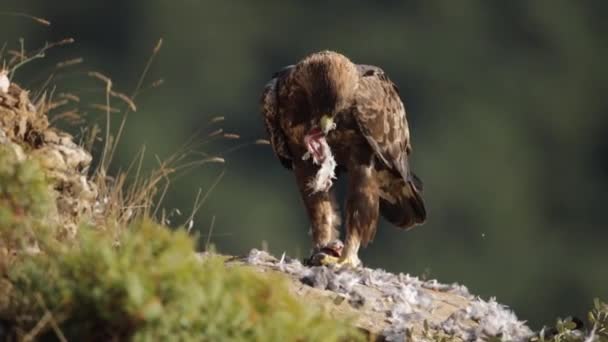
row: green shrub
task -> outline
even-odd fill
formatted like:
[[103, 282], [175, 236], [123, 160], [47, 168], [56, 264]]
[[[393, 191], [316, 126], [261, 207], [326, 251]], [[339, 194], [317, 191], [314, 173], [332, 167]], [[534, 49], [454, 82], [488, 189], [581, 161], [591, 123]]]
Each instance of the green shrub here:
[[594, 308], [588, 313], [587, 322], [583, 324], [587, 327], [581, 331], [578, 323], [571, 317], [557, 320], [555, 327], [547, 329], [546, 327], [539, 335], [531, 339], [532, 342], [608, 342], [608, 305], [598, 299], [594, 299]]
[[[112, 234], [113, 230], [100, 227], [81, 227], [76, 241], [60, 241], [56, 239], [56, 221], [52, 220], [54, 207], [53, 199], [43, 171], [35, 160], [20, 160], [17, 153], [9, 147], [0, 144], [0, 321], [10, 322], [13, 339], [33, 338], [54, 341], [59, 334], [70, 340], [104, 341], [111, 340], [153, 341], [160, 340], [183, 341], [255, 340], [306, 341], [321, 340], [332, 341], [359, 336], [346, 323], [330, 320], [319, 310], [303, 306], [290, 295], [283, 280], [239, 267], [228, 267], [218, 258], [199, 259], [195, 253], [194, 242], [183, 230], [172, 231], [147, 219], [140, 220], [121, 230], [120, 241]], [[22, 253], [29, 248], [39, 246], [34, 253]]]
[[23, 250], [32, 252], [38, 249], [40, 242], [52, 242], [53, 225], [51, 215], [54, 203], [45, 175], [38, 162], [30, 159], [21, 160], [18, 153], [10, 146], [0, 144], [0, 275], [9, 266], [13, 259], [20, 255]]
[[[317, 310], [305, 307], [290, 296], [284, 282], [277, 278], [258, 274], [243, 268], [226, 268], [221, 260], [214, 258], [201, 262], [194, 252], [194, 244], [184, 231], [173, 232], [148, 220], [130, 226], [118, 248], [107, 234], [89, 229], [81, 229], [79, 246], [68, 251], [37, 256], [19, 264], [11, 270], [9, 277], [14, 286], [11, 298], [12, 311], [23, 319], [18, 323], [25, 327], [32, 327], [45, 313], [44, 307], [51, 311], [62, 333], [70, 340], [92, 340], [131, 339], [137, 341], [171, 340], [176, 341], [217, 341], [222, 340], [245, 341], [332, 341], [356, 336], [353, 330], [344, 323], [331, 320]], [[56, 334], [48, 327], [47, 334]]]
[[[31, 159], [19, 160], [17, 152], [7, 145], [0, 145], [0, 199], [3, 210], [9, 210], [22, 216], [35, 217], [40, 217], [46, 214], [51, 202], [51, 198], [49, 192], [44, 173], [37, 162]], [[4, 225], [8, 221], [0, 221]]]

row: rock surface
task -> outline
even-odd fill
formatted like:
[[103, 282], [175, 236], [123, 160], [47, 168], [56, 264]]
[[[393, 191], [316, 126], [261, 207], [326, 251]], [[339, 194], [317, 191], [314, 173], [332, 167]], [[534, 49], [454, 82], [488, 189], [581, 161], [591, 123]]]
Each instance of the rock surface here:
[[486, 301], [470, 294], [466, 286], [455, 284], [440, 284], [436, 280], [424, 281], [406, 274], [393, 274], [380, 269], [359, 268], [355, 269], [342, 269], [322, 267], [306, 267], [298, 261], [284, 256], [278, 259], [265, 252], [253, 249], [247, 257], [230, 259], [227, 264], [238, 264], [252, 267], [261, 272], [272, 272], [285, 274], [294, 295], [312, 305], [318, 305], [326, 308], [331, 316], [346, 319], [353, 319], [356, 325], [370, 336], [372, 340], [383, 341], [434, 341], [443, 337], [451, 341], [485, 341], [493, 337], [506, 341], [527, 341], [533, 333], [525, 322], [519, 321], [514, 313], [493, 299]]
[[62, 229], [61, 233], [69, 237], [75, 236], [77, 232], [77, 223], [81, 217], [92, 216], [96, 204], [98, 191], [94, 183], [87, 178], [87, 174], [92, 158], [89, 153], [73, 141], [72, 136], [49, 126], [48, 111], [56, 105], [44, 96], [34, 104], [31, 100], [28, 92], [14, 83], [9, 83], [5, 80], [4, 88], [0, 89], [0, 143], [11, 147], [21, 159], [32, 158], [38, 160], [44, 169], [55, 196], [57, 209], [55, 217], [49, 219], [57, 220]]

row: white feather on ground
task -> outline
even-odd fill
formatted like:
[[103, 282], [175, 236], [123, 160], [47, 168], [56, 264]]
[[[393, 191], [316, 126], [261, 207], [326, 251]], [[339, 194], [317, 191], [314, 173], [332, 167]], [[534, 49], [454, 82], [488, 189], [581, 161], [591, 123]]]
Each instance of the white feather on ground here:
[[0, 92], [4, 93], [8, 92], [8, 90], [10, 86], [10, 80], [8, 79], [7, 72], [6, 70], [0, 70]]
[[[285, 256], [278, 260], [265, 252], [254, 249], [248, 255], [246, 262], [253, 265], [263, 266], [295, 276], [306, 284], [320, 289], [333, 291], [346, 298], [352, 306], [367, 304], [375, 311], [384, 314], [390, 324], [382, 333], [388, 341], [405, 341], [409, 328], [426, 320], [430, 328], [467, 341], [485, 341], [488, 337], [496, 336], [506, 341], [526, 341], [532, 336], [532, 332], [525, 322], [519, 321], [514, 313], [505, 306], [498, 303], [493, 298], [488, 301], [472, 296], [465, 286], [457, 284], [441, 284], [435, 280], [425, 281], [407, 274], [392, 274], [381, 269], [359, 268], [354, 269], [346, 268], [308, 267], [303, 265], [298, 261]], [[447, 319], [440, 321], [430, 319], [437, 304], [441, 299], [436, 296], [442, 292], [462, 296], [468, 300], [468, 305], [453, 312]], [[364, 287], [380, 292], [382, 300], [376, 300], [372, 303], [366, 303]]]

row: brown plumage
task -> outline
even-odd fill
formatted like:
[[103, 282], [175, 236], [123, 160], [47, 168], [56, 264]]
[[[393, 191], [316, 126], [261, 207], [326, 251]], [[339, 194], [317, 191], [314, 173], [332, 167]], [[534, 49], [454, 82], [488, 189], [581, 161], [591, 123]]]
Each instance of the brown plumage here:
[[[421, 193], [423, 184], [410, 170], [408, 157], [412, 150], [404, 106], [399, 97], [397, 88], [379, 67], [353, 64], [348, 58], [335, 52], [323, 51], [308, 56], [295, 65], [289, 66], [278, 72], [266, 86], [262, 98], [262, 112], [273, 150], [283, 165], [294, 172], [300, 192], [312, 225], [314, 247], [318, 252], [339, 236], [337, 230], [341, 221], [332, 189], [311, 190], [310, 183], [319, 170], [319, 166], [306, 157], [312, 154], [316, 159], [325, 160], [330, 157], [327, 152], [319, 151], [311, 147], [310, 141], [327, 142], [336, 163], [338, 172], [345, 171], [348, 175], [345, 209], [346, 236], [344, 249], [338, 262], [342, 264], [359, 265], [357, 254], [360, 244], [365, 245], [373, 239], [376, 230], [379, 214], [398, 227], [409, 228], [426, 220], [426, 212]], [[326, 131], [322, 121], [328, 118], [335, 123], [335, 129]]]

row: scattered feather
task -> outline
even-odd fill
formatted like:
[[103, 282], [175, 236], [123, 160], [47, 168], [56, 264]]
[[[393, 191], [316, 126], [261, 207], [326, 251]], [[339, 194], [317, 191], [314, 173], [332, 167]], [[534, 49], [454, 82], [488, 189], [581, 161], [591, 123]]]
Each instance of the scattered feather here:
[[[505, 341], [527, 341], [532, 335], [532, 331], [523, 321], [519, 321], [514, 313], [506, 307], [498, 303], [492, 298], [488, 301], [472, 296], [464, 285], [456, 284], [442, 284], [435, 280], [424, 281], [417, 277], [406, 274], [393, 274], [381, 269], [359, 268], [332, 268], [320, 266], [307, 267], [300, 262], [284, 255], [278, 260], [266, 252], [252, 249], [245, 261], [250, 264], [272, 268], [297, 277], [304, 283], [315, 288], [332, 291], [355, 307], [367, 305], [374, 311], [384, 314], [390, 324], [382, 333], [387, 341], [401, 341], [408, 340], [415, 322], [419, 325], [423, 322], [436, 331], [441, 331], [466, 341], [485, 341], [490, 337], [497, 337]], [[436, 292], [451, 293], [465, 298], [470, 302], [467, 306], [456, 311], [440, 323], [431, 319], [433, 311], [441, 300]], [[363, 289], [366, 286], [380, 292], [382, 299], [368, 303]], [[477, 324], [470, 324], [473, 320]]]
[[0, 72], [0, 92], [5, 93], [7, 93], [10, 86], [10, 80], [8, 79], [8, 75], [6, 71], [7, 70], [3, 70], [1, 71]]

